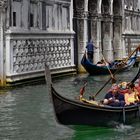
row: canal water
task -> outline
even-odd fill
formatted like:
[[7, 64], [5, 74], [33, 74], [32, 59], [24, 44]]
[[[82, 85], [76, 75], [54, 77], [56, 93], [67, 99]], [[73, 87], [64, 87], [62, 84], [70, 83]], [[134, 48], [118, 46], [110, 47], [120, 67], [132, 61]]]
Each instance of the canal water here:
[[[130, 125], [117, 124], [116, 126], [110, 128], [106, 127], [82, 126], [83, 125], [75, 126], [65, 126], [57, 123], [53, 110], [53, 108], [50, 96], [47, 90], [46, 84], [37, 84], [37, 85], [18, 87], [13, 89], [5, 90], [0, 90], [0, 140], [140, 140], [140, 122]], [[55, 89], [62, 95], [67, 98], [75, 99], [79, 94], [79, 90], [82, 86], [85, 80], [89, 81], [88, 82], [84, 96], [88, 98], [89, 96], [97, 93], [100, 88], [104, 85], [109, 78], [109, 76], [90, 76], [87, 74], [80, 75], [62, 78], [53, 79]], [[126, 81], [130, 81], [134, 76], [138, 68], [133, 68], [131, 71], [122, 73], [116, 76], [117, 82]], [[111, 84], [110, 82], [98, 95], [96, 98], [97, 100], [103, 98], [105, 92], [110, 88]]]

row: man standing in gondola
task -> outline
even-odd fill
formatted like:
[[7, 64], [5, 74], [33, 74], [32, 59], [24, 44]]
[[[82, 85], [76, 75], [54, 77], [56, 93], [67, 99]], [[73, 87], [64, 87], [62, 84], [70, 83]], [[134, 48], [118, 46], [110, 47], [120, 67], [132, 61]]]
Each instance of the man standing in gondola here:
[[94, 51], [94, 47], [96, 49], [98, 48], [94, 46], [92, 38], [89, 43], [88, 43], [86, 47], [87, 51], [87, 55], [90, 62], [93, 63], [93, 59]]

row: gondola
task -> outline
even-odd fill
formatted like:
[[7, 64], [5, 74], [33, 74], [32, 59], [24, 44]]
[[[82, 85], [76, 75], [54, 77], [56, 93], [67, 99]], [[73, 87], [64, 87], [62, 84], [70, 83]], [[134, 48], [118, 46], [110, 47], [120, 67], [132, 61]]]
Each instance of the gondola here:
[[117, 62], [118, 64], [120, 63], [121, 65], [121, 61], [117, 60], [113, 60], [115, 61], [111, 63], [114, 65], [104, 66], [99, 66], [96, 64], [91, 63], [87, 58], [85, 53], [81, 61], [82, 66], [84, 67], [87, 72], [91, 75], [99, 75], [110, 74], [110, 72], [111, 70], [111, 73], [115, 73], [116, 71], [121, 72], [126, 71], [131, 69], [129, 68], [132, 68], [136, 61], [137, 56], [136, 55], [131, 57], [126, 63], [120, 66], [115, 66]]
[[[46, 82], [50, 93], [52, 98], [52, 102], [54, 107], [54, 111], [56, 116], [57, 121], [61, 124], [66, 125], [84, 125], [103, 126], [107, 126], [112, 125], [117, 122], [118, 123], [122, 123], [129, 124], [136, 120], [139, 120], [140, 118], [140, 105], [138, 104], [129, 106], [121, 107], [114, 107], [106, 106], [98, 104], [99, 105], [86, 102], [89, 100], [86, 100], [82, 102], [79, 100], [73, 100], [66, 98], [62, 96], [58, 93], [57, 92], [53, 86], [51, 79], [50, 71], [48, 67], [49, 66], [45, 66], [45, 72]], [[134, 82], [139, 78], [140, 74], [140, 67], [137, 74], [131, 82]]]

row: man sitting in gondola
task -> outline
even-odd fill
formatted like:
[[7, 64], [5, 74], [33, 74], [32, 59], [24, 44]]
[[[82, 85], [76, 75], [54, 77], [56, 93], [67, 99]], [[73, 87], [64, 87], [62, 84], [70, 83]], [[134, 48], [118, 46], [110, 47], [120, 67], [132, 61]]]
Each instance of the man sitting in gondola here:
[[124, 106], [125, 104], [125, 102], [124, 95], [119, 92], [118, 91], [118, 86], [116, 85], [112, 85], [111, 91], [110, 89], [109, 91], [105, 96], [103, 102], [104, 105], [114, 106], [115, 107]]
[[99, 60], [96, 65], [99, 66], [110, 66], [110, 63], [106, 61], [105, 62], [102, 58], [100, 62]]
[[96, 65], [99, 66], [106, 66], [106, 64], [104, 60], [103, 59], [100, 61], [98, 61]]

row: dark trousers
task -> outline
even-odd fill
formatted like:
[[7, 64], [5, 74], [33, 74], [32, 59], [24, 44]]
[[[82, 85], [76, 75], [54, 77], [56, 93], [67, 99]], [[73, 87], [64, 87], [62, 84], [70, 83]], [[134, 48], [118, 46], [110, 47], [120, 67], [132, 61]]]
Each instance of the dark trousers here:
[[87, 55], [90, 62], [93, 63], [93, 51], [89, 51], [88, 53], [87, 51]]

